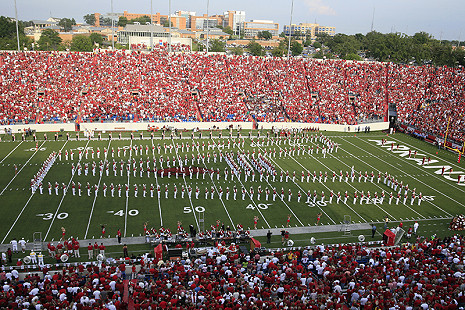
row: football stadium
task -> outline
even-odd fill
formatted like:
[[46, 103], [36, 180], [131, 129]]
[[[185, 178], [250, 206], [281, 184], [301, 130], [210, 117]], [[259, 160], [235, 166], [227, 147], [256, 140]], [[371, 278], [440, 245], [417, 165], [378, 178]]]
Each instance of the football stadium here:
[[191, 52], [179, 47], [170, 52], [162, 47], [152, 51], [96, 49], [92, 52], [46, 51], [0, 51], [0, 197], [2, 270], [0, 274], [3, 285], [0, 307], [10, 309], [460, 309], [465, 306], [463, 240], [465, 196], [465, 165], [461, 159], [464, 149], [465, 71], [462, 67], [396, 64], [388, 62], [275, 57], [240, 56]]

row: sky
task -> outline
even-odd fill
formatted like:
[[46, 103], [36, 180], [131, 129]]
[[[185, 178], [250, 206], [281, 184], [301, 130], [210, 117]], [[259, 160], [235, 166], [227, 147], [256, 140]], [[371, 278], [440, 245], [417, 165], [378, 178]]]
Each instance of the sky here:
[[[246, 21], [254, 19], [266, 19], [279, 23], [281, 32], [284, 24], [289, 24], [291, 13], [291, 3], [294, 1], [293, 18], [292, 23], [316, 22], [324, 26], [335, 26], [337, 33], [353, 34], [370, 32], [373, 20], [373, 29], [382, 33], [399, 32], [411, 35], [417, 32], [424, 31], [431, 34], [437, 39], [458, 40], [465, 41], [465, 4], [463, 0], [320, 0], [209, 0], [209, 15], [220, 14], [228, 10], [246, 11]], [[78, 22], [83, 22], [83, 16], [93, 12], [106, 13], [111, 12], [111, 0], [16, 0], [19, 20], [46, 19], [51, 16], [74, 18]], [[167, 15], [169, 11], [169, 0], [112, 0], [114, 12], [122, 12], [126, 10], [131, 13], [150, 14], [150, 3], [153, 1], [153, 12]], [[200, 15], [207, 13], [207, 0], [171, 0], [171, 11], [182, 10], [193, 11]], [[0, 15], [14, 17], [14, 0], [0, 0]]]

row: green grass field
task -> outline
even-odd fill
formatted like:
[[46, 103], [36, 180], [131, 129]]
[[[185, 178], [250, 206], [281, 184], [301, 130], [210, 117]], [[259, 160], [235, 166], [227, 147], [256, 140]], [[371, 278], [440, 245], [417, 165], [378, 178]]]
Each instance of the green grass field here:
[[[276, 149], [277, 155], [268, 159], [279, 174], [276, 179], [260, 180], [258, 170], [254, 182], [231, 176], [225, 181], [224, 171], [227, 166], [225, 161], [213, 163], [213, 153], [220, 154], [217, 148], [208, 149], [207, 144], [228, 143], [225, 131], [221, 140], [215, 132], [212, 140], [205, 133], [202, 139], [195, 139], [200, 145], [199, 149], [177, 149], [183, 161], [187, 154], [189, 167], [193, 156], [211, 154], [210, 162], [194, 161], [194, 166], [220, 171], [219, 180], [215, 173], [190, 177], [154, 177], [153, 173], [139, 177], [139, 163], [142, 158], [144, 170], [148, 158], [153, 169], [153, 156], [160, 169], [159, 157], [163, 154], [165, 169], [167, 156], [172, 160], [177, 151], [164, 153], [164, 145], [193, 144], [189, 133], [184, 135], [184, 139], [162, 139], [159, 132], [152, 141], [145, 132], [145, 139], [129, 140], [126, 132], [120, 141], [115, 134], [110, 142], [105, 135], [103, 141], [81, 139], [76, 142], [74, 132], [68, 142], [64, 135], [55, 142], [51, 133], [47, 142], [39, 133], [38, 150], [30, 137], [24, 141], [11, 142], [11, 137], [3, 135], [0, 145], [0, 195], [2, 224], [0, 228], [0, 243], [9, 243], [12, 238], [31, 240], [34, 232], [41, 232], [45, 242], [61, 238], [61, 227], [66, 227], [67, 235], [83, 239], [100, 237], [102, 224], [106, 225], [107, 235], [114, 236], [119, 228], [125, 237], [143, 235], [143, 223], [158, 230], [162, 225], [176, 231], [177, 221], [181, 221], [186, 229], [191, 223], [200, 230], [202, 215], [197, 211], [204, 211], [205, 229], [215, 224], [217, 220], [231, 227], [241, 224], [246, 228], [253, 229], [254, 216], [258, 216], [257, 229], [277, 228], [285, 226], [289, 214], [291, 227], [315, 225], [317, 214], [322, 213], [320, 225], [340, 225], [348, 215], [353, 223], [382, 222], [386, 216], [393, 222], [404, 221], [407, 226], [418, 220], [423, 226], [433, 220], [439, 221], [442, 228], [455, 215], [463, 213], [465, 205], [465, 183], [457, 184], [457, 176], [465, 167], [463, 163], [457, 163], [457, 155], [437, 148], [403, 134], [388, 136], [380, 132], [366, 133], [322, 133], [340, 146], [337, 151], [323, 156], [321, 152], [310, 154], [297, 154], [279, 157], [279, 150], [294, 145], [295, 139], [281, 139], [280, 145], [272, 144], [262, 137], [257, 145], [256, 137], [251, 141], [246, 135], [244, 145], [227, 147], [220, 151], [234, 153], [233, 158], [237, 164], [237, 152], [262, 152]], [[401, 199], [397, 206], [395, 198], [388, 204], [390, 188], [377, 180], [378, 171], [387, 172], [409, 186], [407, 204]], [[33, 194], [30, 188], [31, 180], [51, 153], [62, 151], [62, 160], [57, 159], [43, 180], [43, 195], [38, 190]], [[358, 181], [358, 173], [354, 181], [332, 181], [332, 172], [351, 171], [353, 166], [355, 171], [375, 173], [374, 183]], [[381, 195], [383, 189], [387, 196], [382, 203], [378, 200], [360, 204], [360, 199], [353, 205], [354, 191]], [[301, 183], [301, 172], [309, 170], [313, 176], [314, 171], [328, 174], [327, 182], [307, 182], [307, 176]], [[129, 178], [125, 169], [120, 177], [120, 160], [127, 161], [135, 159], [137, 171], [135, 178], [131, 169]], [[104, 159], [104, 148], [108, 148], [109, 176], [99, 174], [98, 162]], [[323, 202], [306, 204], [306, 192], [316, 190], [320, 201], [322, 191], [326, 194]], [[300, 139], [295, 148], [323, 147], [319, 141]], [[71, 173], [72, 165], [77, 166], [78, 162], [83, 166], [89, 164], [89, 175]], [[349, 200], [336, 203], [336, 197], [329, 203], [330, 190], [335, 194], [348, 192]], [[424, 196], [421, 205], [409, 203], [413, 188]], [[150, 184], [161, 186], [161, 198], [150, 197]], [[87, 195], [86, 183], [99, 185], [98, 195]], [[71, 182], [82, 184], [82, 196], [72, 195]], [[48, 182], [60, 184], [59, 195], [48, 193]], [[129, 148], [142, 146], [142, 154], [129, 151], [118, 154], [117, 149]], [[187, 193], [181, 200], [181, 187], [192, 186], [193, 192], [190, 200]], [[258, 201], [257, 192], [259, 186], [272, 190], [267, 201], [264, 191]], [[121, 198], [116, 190], [113, 198], [109, 188], [111, 183], [122, 186]], [[253, 200], [248, 194], [243, 201], [241, 191], [242, 185], [249, 191], [252, 186], [254, 191]], [[395, 142], [394, 153], [389, 146], [383, 147], [379, 143], [383, 138]], [[441, 176], [439, 168], [427, 168], [449, 166], [454, 170], [449, 178], [449, 169]], [[290, 179], [280, 182], [280, 170], [289, 171]], [[89, 155], [79, 160], [78, 151], [89, 149]], [[408, 148], [417, 151], [416, 160], [408, 157]], [[432, 160], [431, 164], [420, 165], [424, 155]], [[113, 176], [112, 161], [117, 162], [117, 176]], [[65, 159], [65, 151], [74, 152], [74, 158]], [[97, 162], [96, 175], [92, 176], [92, 161]], [[237, 199], [233, 200], [233, 186], [238, 188]], [[278, 195], [273, 202], [272, 187], [277, 189]], [[165, 185], [169, 185], [169, 198], [165, 199]], [[200, 191], [199, 199], [194, 198], [196, 185]], [[125, 192], [125, 184], [130, 184], [129, 198]], [[104, 182], [108, 188], [105, 198], [102, 191]], [[177, 199], [173, 198], [174, 184], [178, 190]], [[143, 183], [147, 186], [146, 198], [143, 197]], [[67, 186], [67, 193], [63, 196], [62, 183]], [[134, 184], [138, 184], [138, 196], [134, 194]], [[226, 201], [226, 186], [231, 193]], [[210, 199], [212, 185], [214, 189], [214, 198]], [[220, 187], [223, 192], [221, 201], [218, 194]], [[283, 199], [279, 198], [283, 187], [285, 194]], [[290, 189], [293, 194], [289, 202], [288, 193]], [[299, 190], [303, 197], [297, 202]], [[205, 188], [210, 192], [205, 200]], [[162, 149], [159, 155], [157, 150], [159, 144]], [[100, 148], [100, 159], [95, 153]], [[292, 180], [293, 170], [297, 177]], [[152, 145], [156, 149], [152, 156]], [[310, 131], [309, 136], [318, 134]], [[91, 149], [95, 152], [92, 160]], [[17, 175], [13, 165], [17, 165]]]

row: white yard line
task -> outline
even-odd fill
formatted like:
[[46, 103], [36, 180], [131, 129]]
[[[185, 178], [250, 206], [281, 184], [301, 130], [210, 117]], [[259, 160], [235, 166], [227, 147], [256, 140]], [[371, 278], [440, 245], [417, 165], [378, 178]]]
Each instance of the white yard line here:
[[[271, 227], [266, 219], [260, 209], [250, 195], [250, 194], [246, 189], [246, 193], [249, 197], [254, 205], [254, 206], [258, 211], [268, 227], [268, 228], [272, 228]], [[234, 174], [243, 187], [245, 188], [244, 184], [242, 182], [239, 177], [235, 174]]]
[[[344, 139], [343, 140], [355, 147], [371, 155], [371, 157], [376, 158], [380, 161], [381, 161], [390, 166], [402, 172], [403, 174], [408, 176], [420, 183], [448, 198], [457, 203], [465, 207], [465, 205], [461, 203], [449, 196], [436, 189], [407, 173], [401, 169], [392, 164], [381, 159], [377, 156], [366, 150], [361, 148], [358, 146]], [[425, 201], [431, 204], [443, 212], [448, 216], [452, 216], [452, 215], [438, 206], [433, 203], [429, 201]], [[368, 166], [373, 167], [371, 168], [375, 169], [374, 167], [364, 161], [360, 159], [359, 160], [363, 162]], [[347, 150], [343, 150], [352, 156], [355, 156], [349, 152]]]
[[[154, 170], [155, 181], [156, 179], [156, 185], [158, 205], [160, 221], [160, 227], [163, 227], [163, 223], [162, 212], [160, 199], [158, 197], [158, 179], [157, 174]], [[154, 145], [153, 140], [151, 142], [152, 144], [152, 148]]]
[[[222, 198], [220, 198], [220, 200], [227, 215], [232, 225], [232, 227], [235, 227], [235, 225], [228, 211]], [[214, 181], [214, 175], [212, 174], [210, 174], [210, 178], [213, 185], [218, 196], [219, 196], [219, 192], [216, 184]], [[182, 165], [182, 158], [180, 158], [179, 160], [180, 162], [181, 167]], [[203, 160], [203, 164], [208, 170], [208, 168]], [[216, 144], [212, 138], [212, 140], [215, 146]], [[174, 145], [174, 140], [173, 142], [173, 147]], [[176, 156], [177, 154], [177, 149], [176, 151]], [[200, 154], [199, 152], [198, 150], [198, 154]]]
[[[366, 223], [368, 223], [368, 221], [366, 220], [357, 212], [346, 203], [343, 202], [343, 204], [344, 204], [358, 216]], [[288, 156], [291, 158], [296, 162], [303, 168], [308, 171], [308, 169], [306, 168], [298, 161], [293, 157], [292, 156]], [[332, 171], [329, 167], [325, 165], [318, 160], [312, 155], [309, 155], [312, 157], [322, 165], [328, 169], [330, 171]], [[332, 190], [324, 183], [322, 181], [321, 183], [324, 187], [330, 191]], [[277, 146], [281, 149], [281, 148], [278, 144]]]
[[[32, 198], [36, 192], [35, 190], [31, 195], [22, 209], [12, 225], [11, 226], [1, 243], [3, 244], [5, 240], [8, 236], [9, 234], [12, 230], [22, 214]], [[62, 150], [65, 146], [67, 144], [67, 140], [63, 145], [61, 149]]]
[[[347, 164], [331, 153], [328, 153], [329, 155], [337, 160], [341, 163], [349, 168], [351, 168], [351, 166]], [[427, 218], [421, 214], [402, 202], [402, 204], [415, 213], [424, 218]], [[384, 190], [382, 187], [375, 183], [370, 183], [377, 187], [381, 190], [384, 191]], [[378, 206], [378, 207], [394, 219], [397, 220], [391, 214], [385, 211], [385, 210]], [[352, 157], [363, 162], [363, 163], [367, 164], [367, 163], [363, 161], [358, 157], [355, 157], [357, 156], [351, 154]], [[345, 182], [348, 184], [353, 188], [356, 189], [349, 182]], [[339, 149], [343, 150], [348, 153], [345, 149], [341, 148]], [[375, 167], [370, 166], [373, 168]], [[316, 143], [311, 143], [314, 144]]]
[[[284, 204], [292, 214], [302, 226], [305, 226], [299, 218], [289, 206], [281, 196], [278, 196]], [[273, 188], [273, 186], [267, 181], [265, 182], [267, 182], [269, 186]], [[239, 147], [238, 146], [239, 150], [244, 151]]]
[[3, 194], [8, 187], [13, 181], [27, 165], [29, 161], [33, 158], [38, 151], [43, 145], [46, 141], [44, 141], [37, 149], [32, 155], [21, 168], [14, 176], [2, 191], [1, 193], [0, 191], [0, 196], [3, 195]]
[[[98, 196], [94, 195], [94, 198], [91, 210], [89, 217], [89, 219], [86, 230], [85, 235], [83, 239], [87, 239], [87, 236], [90, 225], [91, 222], [94, 209], [96, 200]], [[104, 173], [103, 170], [99, 178], [98, 185], [97, 183], [98, 190], [100, 190], [100, 186], [101, 180], [103, 176]], [[108, 154], [107, 152], [107, 156], [104, 157], [103, 164], [105, 166], [107, 159]], [[110, 146], [112, 140], [109, 140], [109, 145], [108, 143], [107, 150], [108, 150]], [[126, 209], [126, 217], [127, 215], [127, 207]], [[69, 187], [69, 184], [68, 185]]]
[[4, 244], [5, 241], [8, 236], [12, 230], [22, 214], [30, 201], [34, 195], [35, 193], [35, 192], [31, 194], [31, 195], [22, 209], [14, 222], [11, 226], [10, 228], [3, 239], [1, 243]]
[[[406, 206], [409, 209], [418, 215], [424, 218], [426, 218], [426, 217], [418, 212], [417, 211], [406, 204], [405, 205], [402, 201], [402, 205]], [[338, 158], [336, 157], [331, 153], [329, 153], [329, 155], [337, 160], [341, 163], [343, 164], [349, 168], [351, 168], [351, 166], [347, 164]], [[377, 187], [381, 190], [384, 191], [384, 189], [376, 183], [372, 182], [374, 183], [369, 182], [372, 184]], [[356, 158], [359, 160], [360, 160], [358, 157]], [[366, 162], [362, 161], [363, 162], [366, 164]], [[387, 213], [391, 216], [393, 216], [389, 214], [390, 213]], [[340, 148], [341, 150], [343, 149], [341, 148]], [[348, 181], [347, 183], [349, 184]], [[394, 216], [393, 218], [395, 219]]]
[[3, 158], [0, 162], [0, 164], [4, 162], [9, 156], [10, 155], [25, 141], [21, 141], [18, 145]]
[[[125, 217], [124, 232], [123, 237], [126, 237], [127, 233], [127, 224], [128, 210], [128, 206], [129, 194], [126, 198], [125, 207]], [[132, 155], [132, 144], [133, 140], [131, 138], [129, 153], [129, 162], [130, 162]], [[130, 170], [128, 174], [127, 185], [129, 189], [130, 187], [130, 174], [131, 176]]]
[[[66, 195], [63, 195], [58, 207], [57, 208], [56, 212], [55, 212], [53, 217], [46, 234], [43, 240], [45, 241], [50, 231], [56, 217], [60, 209]], [[72, 173], [70, 180], [67, 185], [66, 190], [67, 193], [69, 188], [69, 187], [75, 174], [76, 174], [75, 172], [77, 168], [77, 166], [76, 165], [74, 172], [75, 173]], [[86, 149], [88, 144], [89, 144], [90, 140], [88, 140], [85, 147], [84, 146], [84, 150]], [[78, 164], [79, 164], [82, 158], [80, 160], [79, 158]]]
[[[440, 177], [426, 169], [421, 169], [422, 172], [425, 172], [429, 175], [455, 189], [464, 193], [465, 193], [465, 189], [459, 187], [455, 185], [455, 182], [446, 181], [445, 179]], [[428, 164], [428, 163], [422, 166], [415, 165], [414, 163], [410, 162], [402, 156], [397, 157], [407, 164], [420, 170], [420, 167], [424, 167], [427, 168], [431, 165], [432, 166], [436, 164], [436, 165], [439, 163], [434, 163]], [[439, 157], [432, 155], [438, 159], [443, 161], [460, 169], [464, 169], [462, 167], [452, 164], [446, 161]], [[385, 148], [387, 147], [381, 147], [382, 150], [386, 153], [388, 153], [391, 157], [394, 154], [390, 154], [388, 149]], [[377, 146], [378, 145], [373, 145], [370, 143], [362, 139], [359, 140], [361, 140], [368, 144], [373, 146]], [[431, 155], [430, 153], [426, 152], [424, 152], [426, 154], [416, 155], [418, 156], [427, 155]], [[397, 151], [395, 148], [393, 152], [395, 155]], [[412, 146], [406, 143], [402, 143], [404, 144], [412, 147]], [[394, 140], [398, 141], [400, 140], [395, 139]], [[421, 152], [423, 152], [424, 151], [422, 149]], [[445, 165], [441, 165], [439, 166], [443, 166]]]
[[[192, 198], [187, 192], [187, 194], [188, 198], [190, 203], [192, 212], [197, 226], [197, 230], [200, 231], [200, 229], [199, 222], [197, 218], [195, 209], [193, 205]], [[185, 179], [185, 175], [184, 174], [182, 175], [184, 183], [186, 187], [186, 192], [188, 189], [188, 185]], [[158, 187], [158, 180], [157, 182], [157, 189]], [[192, 193], [191, 194], [192, 196]]]
[[[269, 228], [271, 228], [270, 224], [268, 222], [258, 206], [252, 198], [249, 192], [249, 191], [246, 190], [246, 193], [249, 197], [253, 204], [255, 209], [259, 212], [262, 218], [268, 227]], [[237, 174], [233, 173], [234, 177], [235, 175], [237, 179], [240, 183], [242, 187], [241, 188], [242, 191], [242, 188], [246, 188], [240, 179], [240, 178]]]
[[[392, 139], [399, 142], [412, 148], [412, 150], [415, 149], [415, 148], [420, 150], [433, 158], [444, 161], [445, 162], [449, 165], [453, 166], [456, 168], [460, 169], [464, 169], [464, 168], [454, 163], [448, 161], [434, 154], [424, 150], [424, 149], [419, 147], [415, 147], [401, 140], [394, 138], [391, 134], [388, 138], [388, 139]], [[411, 138], [414, 139], [416, 138]], [[435, 174], [434, 176], [436, 177]], [[420, 141], [419, 139], [418, 141]], [[410, 162], [409, 164], [411, 164]], [[458, 187], [457, 189], [459, 189]]]
[[[323, 210], [320, 206], [316, 204], [316, 205], [320, 210], [323, 214], [324, 213], [333, 224], [337, 225], [337, 223]], [[306, 195], [306, 191], [295, 181], [292, 182], [301, 189], [304, 194], [305, 195]], [[269, 157], [268, 158], [272, 161], [283, 171], [284, 171], [283, 169], [273, 158]], [[261, 147], [257, 146], [259, 148], [262, 150], [264, 150]]]

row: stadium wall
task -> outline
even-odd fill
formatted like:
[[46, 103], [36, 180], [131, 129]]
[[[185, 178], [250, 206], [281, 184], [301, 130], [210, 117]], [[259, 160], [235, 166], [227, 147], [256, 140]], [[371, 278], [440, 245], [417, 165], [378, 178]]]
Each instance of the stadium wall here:
[[[150, 37], [143, 37], [129, 36], [129, 47], [133, 44], [145, 44], [146, 46], [150, 46]], [[190, 38], [186, 38], [172, 37], [171, 40], [172, 44], [183, 44], [188, 46], [192, 49], [192, 39]], [[154, 46], [158, 46], [160, 42], [164, 43], [168, 43], [169, 39], [170, 38], [164, 37], [153, 37], [153, 42]]]
[[159, 127], [157, 128], [169, 127], [181, 129], [192, 130], [197, 128], [200, 130], [208, 130], [213, 128], [214, 126], [220, 129], [227, 129], [231, 124], [235, 130], [240, 126], [244, 129], [252, 129], [253, 123], [251, 122], [138, 122], [134, 123], [81, 123], [81, 131], [89, 130], [90, 131], [130, 131], [147, 130], [149, 126], [152, 127]]
[[58, 132], [62, 130], [65, 131], [75, 131], [75, 123], [61, 123], [59, 124], [32, 124], [10, 125], [0, 125], [0, 133], [2, 134], [10, 130], [14, 133], [20, 133], [29, 129], [34, 130], [37, 132]]
[[[147, 130], [149, 126], [158, 128], [167, 127], [189, 130], [197, 129], [202, 130], [209, 130], [215, 127], [221, 129], [227, 129], [231, 126], [236, 130], [239, 126], [245, 130], [249, 130], [253, 128], [253, 122], [138, 122], [134, 123], [80, 123], [80, 131], [132, 131]], [[260, 129], [268, 130], [273, 128], [278, 129], [305, 128], [317, 128], [321, 131], [350, 132], [356, 132], [359, 126], [362, 132], [366, 126], [369, 126], [371, 131], [377, 131], [384, 130], [389, 128], [389, 122], [366, 123], [359, 125], [345, 125], [331, 124], [309, 123], [281, 122], [271, 122], [267, 123], [263, 122], [258, 124]], [[71, 131], [75, 131], [75, 123], [61, 123], [59, 124], [34, 124], [12, 125], [4, 125], [0, 126], [0, 133], [4, 133], [7, 129], [15, 133], [19, 133], [28, 128], [37, 132], [48, 132]]]

